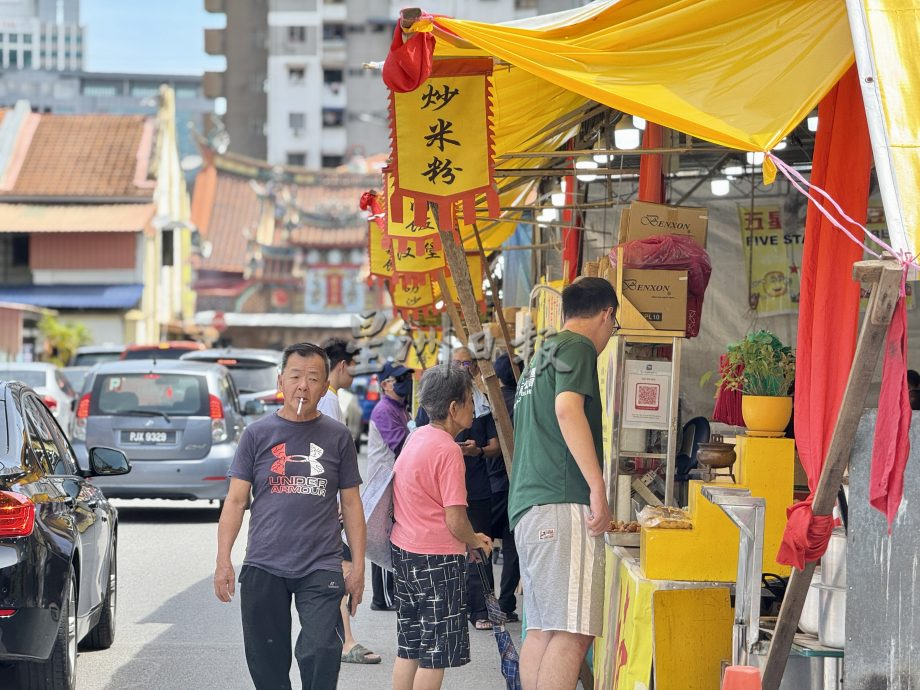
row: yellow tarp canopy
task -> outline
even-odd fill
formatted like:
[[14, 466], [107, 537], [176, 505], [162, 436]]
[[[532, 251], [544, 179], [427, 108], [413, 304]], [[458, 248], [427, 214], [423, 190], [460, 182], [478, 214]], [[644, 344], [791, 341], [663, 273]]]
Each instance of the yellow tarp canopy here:
[[[600, 0], [580, 8], [498, 25], [440, 17], [415, 23], [414, 30], [432, 30], [437, 39], [436, 57], [491, 56], [501, 60], [495, 67], [493, 100], [496, 153], [555, 149], [575, 132], [571, 114], [594, 101], [720, 145], [743, 150], [770, 150], [806, 116], [854, 61], [845, 0]], [[513, 222], [487, 227], [483, 240], [488, 248], [496, 247], [513, 232]], [[501, 168], [539, 167], [550, 161], [515, 158], [499, 160]], [[502, 206], [518, 203], [532, 185], [524, 184], [502, 195]], [[514, 178], [503, 178], [499, 184], [514, 183]]]
[[605, 0], [577, 9], [504, 24], [492, 24], [435, 17], [436, 55], [492, 55], [514, 66], [503, 80], [499, 71], [495, 87], [501, 105], [506, 105], [503, 91], [519, 84], [527, 91], [515, 90], [526, 102], [497, 120], [497, 136], [501, 140], [507, 127], [529, 130], [547, 124], [560, 113], [552, 105], [559, 97], [540, 81], [708, 141], [740, 150], [770, 150], [804, 118], [854, 61], [845, 1], [838, 0]]

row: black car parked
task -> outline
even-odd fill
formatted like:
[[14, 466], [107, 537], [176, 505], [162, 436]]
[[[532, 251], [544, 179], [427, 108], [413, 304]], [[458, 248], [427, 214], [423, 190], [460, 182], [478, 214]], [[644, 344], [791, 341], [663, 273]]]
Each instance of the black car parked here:
[[89, 480], [88, 476], [125, 474], [131, 467], [122, 451], [99, 447], [90, 450], [91, 470], [80, 472], [72, 447], [39, 396], [23, 384], [0, 382], [0, 663], [14, 666], [22, 688], [75, 689], [77, 645], [81, 642], [88, 648], [109, 648], [115, 636], [117, 512]]

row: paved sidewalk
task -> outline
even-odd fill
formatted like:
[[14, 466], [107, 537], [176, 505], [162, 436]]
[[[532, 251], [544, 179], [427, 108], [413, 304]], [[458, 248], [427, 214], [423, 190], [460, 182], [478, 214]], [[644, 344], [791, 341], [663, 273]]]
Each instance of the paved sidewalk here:
[[[396, 650], [395, 613], [371, 611], [369, 607], [371, 592], [370, 571], [368, 567], [365, 600], [352, 622], [353, 630], [357, 640], [366, 647], [381, 655], [382, 663], [374, 665], [343, 664], [338, 687], [342, 690], [373, 690], [390, 687], [391, 677]], [[506, 687], [500, 669], [500, 659], [492, 631], [479, 631], [470, 626], [471, 652], [471, 663], [461, 668], [446, 670], [444, 690], [502, 690]], [[521, 644], [521, 623], [512, 623], [507, 626], [519, 651]], [[495, 566], [495, 582], [500, 580], [501, 566]]]

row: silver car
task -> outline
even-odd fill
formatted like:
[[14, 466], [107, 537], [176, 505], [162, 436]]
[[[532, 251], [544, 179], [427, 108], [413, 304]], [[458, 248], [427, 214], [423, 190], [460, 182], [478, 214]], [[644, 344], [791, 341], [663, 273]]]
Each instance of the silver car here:
[[89, 374], [77, 407], [72, 443], [82, 469], [88, 469], [87, 447], [103, 446], [121, 449], [132, 463], [132, 474], [94, 480], [108, 498], [134, 498], [207, 499], [223, 501], [229, 488], [228, 471], [244, 426], [238, 395], [227, 369], [221, 365], [170, 360], [129, 360], [96, 365]]
[[5, 363], [0, 366], [0, 380], [21, 382], [30, 387], [41, 397], [46, 407], [50, 410], [60, 426], [66, 433], [70, 430], [73, 417], [74, 400], [77, 394], [66, 377], [55, 364], [41, 362], [30, 363]]
[[223, 365], [228, 369], [237, 389], [248, 425], [266, 413], [275, 412], [283, 406], [283, 397], [277, 387], [277, 378], [281, 368], [282, 352], [268, 349], [242, 348], [230, 348], [208, 349], [188, 352], [179, 357], [183, 361], [210, 362]]

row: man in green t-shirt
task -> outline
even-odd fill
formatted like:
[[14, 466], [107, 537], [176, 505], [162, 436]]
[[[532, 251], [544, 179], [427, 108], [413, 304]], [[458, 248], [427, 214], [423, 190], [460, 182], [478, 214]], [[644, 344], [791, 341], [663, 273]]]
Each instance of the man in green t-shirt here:
[[603, 537], [610, 520], [607, 493], [602, 473], [601, 404], [596, 360], [615, 330], [617, 298], [612, 285], [602, 278], [587, 277], [579, 280], [562, 291], [564, 330], [547, 338], [521, 377], [515, 404], [515, 448], [509, 498], [509, 516], [519, 554], [527, 632], [520, 659], [523, 690], [576, 688], [580, 664], [591, 642], [602, 630], [605, 555]]

